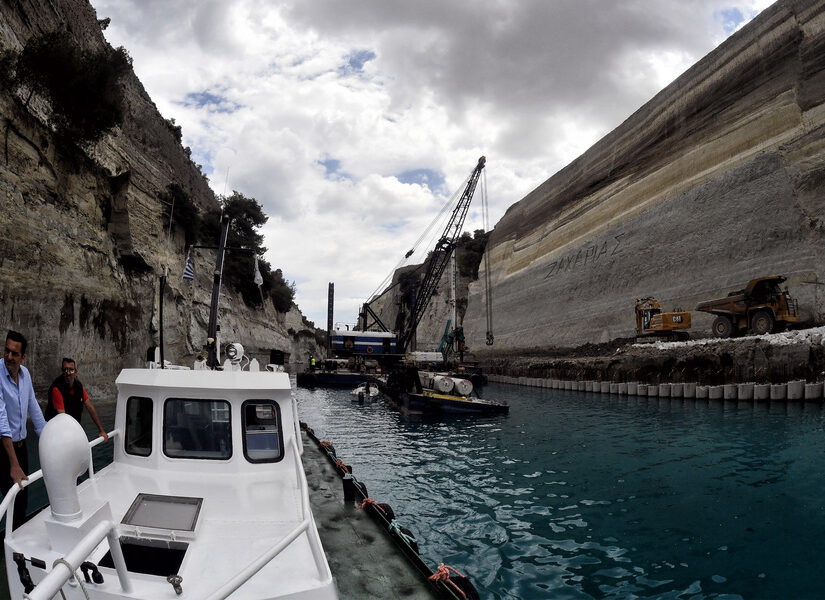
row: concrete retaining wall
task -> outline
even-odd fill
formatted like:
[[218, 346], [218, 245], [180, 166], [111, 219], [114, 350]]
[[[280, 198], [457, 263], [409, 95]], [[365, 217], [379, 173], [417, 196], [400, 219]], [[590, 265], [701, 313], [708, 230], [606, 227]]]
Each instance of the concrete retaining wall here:
[[796, 401], [823, 401], [825, 386], [823, 382], [807, 383], [799, 380], [778, 384], [764, 384], [744, 383], [709, 386], [692, 383], [670, 383], [650, 384], [635, 382], [574, 381], [545, 378], [512, 377], [497, 375], [488, 375], [488, 382], [519, 385], [531, 387], [622, 396], [638, 396], [681, 399], [702, 399], [726, 401], [750, 401], [754, 402], [773, 401], [791, 402]]

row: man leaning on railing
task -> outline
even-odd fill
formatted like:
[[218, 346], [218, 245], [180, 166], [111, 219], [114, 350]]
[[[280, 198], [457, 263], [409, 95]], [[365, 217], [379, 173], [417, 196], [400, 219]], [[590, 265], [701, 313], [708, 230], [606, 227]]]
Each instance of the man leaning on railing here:
[[26, 428], [27, 416], [31, 418], [38, 437], [45, 426], [45, 420], [34, 394], [30, 373], [23, 364], [26, 357], [27, 341], [23, 335], [14, 331], [9, 331], [5, 340], [4, 359], [0, 365], [0, 439], [3, 448], [0, 452], [0, 492], [4, 497], [14, 484], [19, 485], [21, 489], [15, 500], [13, 528], [25, 523], [28, 491], [21, 482], [28, 479], [27, 472], [29, 468], [26, 441]]

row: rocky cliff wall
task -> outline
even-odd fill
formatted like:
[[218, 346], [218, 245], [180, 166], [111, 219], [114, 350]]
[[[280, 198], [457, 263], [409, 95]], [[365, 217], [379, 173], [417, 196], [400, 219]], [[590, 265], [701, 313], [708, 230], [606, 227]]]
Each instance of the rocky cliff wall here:
[[[495, 352], [597, 343], [634, 335], [634, 299], [652, 294], [668, 308], [693, 309], [698, 302], [741, 288], [750, 278], [771, 274], [785, 274], [807, 322], [821, 323], [825, 318], [825, 106], [825, 1], [780, 0], [700, 61], [599, 142], [512, 207], [497, 224], [488, 245], [493, 293]], [[470, 346], [484, 348], [485, 325], [481, 284], [470, 285], [468, 311], [464, 323]], [[711, 315], [693, 312], [693, 335], [709, 333]]]
[[[79, 146], [56, 139], [47, 123], [48, 107], [36, 101], [28, 108], [7, 90], [0, 90], [0, 113], [3, 143], [0, 155], [0, 315], [0, 328], [21, 330], [30, 340], [27, 363], [41, 392], [57, 374], [62, 356], [72, 356], [79, 361], [80, 377], [96, 397], [112, 398], [115, 378], [121, 368], [143, 365], [147, 349], [158, 342], [159, 276], [168, 265], [169, 275], [164, 300], [164, 343], [166, 359], [187, 364], [204, 345], [215, 253], [201, 250], [193, 255], [197, 275], [193, 284], [181, 280], [185, 252], [182, 231], [168, 238], [159, 195], [175, 182], [202, 208], [216, 206], [216, 199], [198, 168], [192, 162], [133, 73], [125, 80], [127, 117], [122, 125], [93, 146]], [[222, 340], [242, 342], [249, 353], [265, 364], [272, 349], [288, 352], [293, 360], [302, 361], [309, 351], [317, 352], [313, 335], [297, 310], [280, 315], [269, 302], [264, 309], [249, 309], [238, 296], [224, 289], [221, 299]], [[0, 4], [0, 50], [20, 49], [31, 36], [58, 28], [67, 29], [79, 42], [93, 48], [106, 44], [91, 6], [84, 0], [30, 0]]]

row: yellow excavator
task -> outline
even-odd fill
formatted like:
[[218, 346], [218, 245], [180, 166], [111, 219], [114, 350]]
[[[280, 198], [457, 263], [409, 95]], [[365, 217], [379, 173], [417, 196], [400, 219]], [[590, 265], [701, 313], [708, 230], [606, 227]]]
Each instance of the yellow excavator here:
[[635, 304], [637, 343], [650, 343], [660, 341], [684, 341], [690, 339], [689, 333], [685, 331], [691, 327], [691, 312], [685, 311], [663, 312], [661, 303], [653, 296], [637, 299]]

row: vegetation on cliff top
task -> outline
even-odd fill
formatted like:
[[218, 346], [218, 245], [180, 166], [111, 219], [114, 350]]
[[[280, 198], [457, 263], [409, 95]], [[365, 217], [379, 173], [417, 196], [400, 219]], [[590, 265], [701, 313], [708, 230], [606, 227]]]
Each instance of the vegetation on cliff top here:
[[51, 109], [50, 121], [58, 136], [78, 142], [95, 142], [108, 131], [122, 123], [124, 118], [122, 77], [131, 71], [131, 58], [123, 47], [115, 49], [108, 46], [95, 50], [81, 47], [67, 31], [55, 31], [30, 38], [21, 51], [7, 51], [0, 58], [0, 82], [4, 87], [26, 94], [25, 106], [36, 94], [47, 101]]
[[[232, 218], [226, 246], [247, 248], [253, 252], [226, 252], [223, 280], [231, 287], [240, 293], [245, 303], [250, 306], [260, 306], [263, 297], [268, 297], [279, 312], [287, 312], [292, 307], [296, 285], [286, 281], [280, 268], [273, 271], [269, 262], [261, 258], [267, 249], [263, 245], [263, 236], [257, 231], [269, 219], [256, 199], [247, 197], [234, 190], [232, 195], [224, 200], [223, 211]], [[215, 243], [220, 233], [220, 209], [214, 209], [204, 214], [200, 230], [200, 239], [205, 243]], [[259, 292], [253, 280], [254, 262], [256, 255], [263, 283]]]
[[[0, 85], [16, 93], [20, 102], [27, 108], [34, 97], [39, 97], [48, 103], [50, 110], [49, 120], [57, 136], [77, 143], [95, 142], [113, 128], [122, 124], [125, 119], [123, 77], [131, 71], [132, 60], [125, 49], [106, 46], [96, 50], [82, 47], [67, 31], [54, 31], [30, 38], [20, 51], [6, 50], [0, 57]], [[280, 269], [273, 271], [269, 262], [261, 258], [266, 251], [259, 229], [269, 219], [256, 200], [235, 191], [224, 203], [224, 209], [232, 219], [228, 241], [229, 246], [246, 248], [251, 252], [228, 252], [225, 259], [224, 280], [228, 286], [239, 292], [247, 305], [258, 306], [268, 297], [279, 312], [288, 312], [293, 305], [295, 285], [285, 280]], [[217, 244], [220, 226], [220, 210], [216, 208], [203, 214], [186, 190], [175, 181], [157, 196], [164, 207], [165, 219], [183, 233], [186, 247], [199, 242], [205, 245]], [[180, 144], [182, 138], [181, 129], [173, 119], [164, 122]], [[259, 293], [253, 278], [255, 256], [263, 282]], [[188, 157], [191, 153], [188, 147], [184, 149]]]
[[462, 233], [457, 243], [458, 251], [456, 257], [457, 270], [462, 276], [469, 277], [473, 280], [477, 280], [479, 267], [489, 236], [489, 232], [485, 233], [483, 229], [476, 229], [472, 236], [467, 232]]

